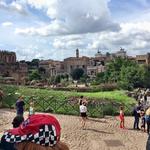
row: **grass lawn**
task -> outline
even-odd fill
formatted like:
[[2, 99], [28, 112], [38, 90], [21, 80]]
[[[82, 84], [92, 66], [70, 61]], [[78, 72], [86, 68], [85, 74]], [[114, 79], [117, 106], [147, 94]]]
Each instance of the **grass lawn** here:
[[117, 91], [93, 92], [84, 92], [66, 91], [58, 91], [47, 89], [39, 89], [31, 88], [20, 86], [11, 86], [1, 85], [0, 88], [2, 88], [5, 94], [4, 101], [5, 106], [9, 106], [10, 107], [15, 104], [16, 100], [19, 95], [23, 95], [26, 100], [29, 100], [31, 97], [39, 101], [40, 102], [43, 100], [51, 101], [49, 100], [53, 97], [52, 103], [55, 99], [55, 101], [62, 102], [72, 97], [74, 97], [78, 98], [82, 95], [88, 99], [90, 102], [90, 100], [99, 101], [107, 101], [117, 103], [119, 103], [123, 105], [127, 108], [130, 106], [132, 106], [135, 104], [135, 100], [134, 99], [127, 96], [124, 91]]

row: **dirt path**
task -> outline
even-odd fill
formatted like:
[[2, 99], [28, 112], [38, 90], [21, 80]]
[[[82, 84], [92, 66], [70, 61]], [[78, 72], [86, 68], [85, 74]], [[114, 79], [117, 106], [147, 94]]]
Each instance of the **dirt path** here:
[[[61, 137], [62, 141], [64, 141], [69, 145], [70, 149], [71, 150], [145, 150], [147, 138], [147, 134], [140, 131], [136, 131], [132, 130], [131, 129], [133, 125], [133, 118], [131, 117], [127, 117], [125, 118], [126, 128], [128, 129], [123, 130], [118, 128], [119, 124], [119, 123], [116, 118], [110, 117], [109, 117], [102, 119], [97, 119], [89, 118], [89, 119], [86, 126], [86, 130], [82, 130], [81, 127], [80, 122], [80, 118], [75, 116], [59, 115], [55, 115], [60, 122], [62, 129], [62, 133]], [[11, 126], [12, 119], [14, 118], [15, 114], [12, 110], [4, 109], [0, 109], [0, 132], [1, 132], [5, 129], [9, 129]]]

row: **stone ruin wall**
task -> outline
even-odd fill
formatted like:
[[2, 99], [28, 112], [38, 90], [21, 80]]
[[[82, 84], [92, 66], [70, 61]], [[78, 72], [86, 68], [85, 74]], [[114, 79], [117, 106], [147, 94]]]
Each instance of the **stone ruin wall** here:
[[0, 50], [0, 62], [3, 63], [10, 63], [8, 64], [12, 63], [16, 63], [16, 56], [15, 52], [11, 52], [5, 51]]

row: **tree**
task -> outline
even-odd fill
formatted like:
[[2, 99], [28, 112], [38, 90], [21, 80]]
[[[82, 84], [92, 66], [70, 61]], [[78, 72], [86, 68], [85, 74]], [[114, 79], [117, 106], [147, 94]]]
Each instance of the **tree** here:
[[73, 80], [78, 80], [83, 76], [84, 72], [84, 70], [80, 68], [78, 68], [74, 69], [71, 73], [71, 77], [72, 75]]
[[69, 81], [69, 76], [70, 75], [66, 74], [64, 76], [66, 79], [66, 81]]
[[33, 70], [31, 74], [29, 76], [29, 80], [32, 80], [30, 81], [35, 80], [40, 80], [41, 79], [41, 75], [39, 74], [38, 70]]
[[121, 70], [120, 77], [120, 79], [119, 84], [121, 88], [130, 90], [137, 87], [144, 87], [144, 86], [145, 70], [143, 66], [139, 66], [138, 65], [134, 66], [129, 66], [125, 67], [123, 66]]
[[96, 74], [95, 83], [98, 84], [106, 82], [105, 81], [105, 76], [104, 78], [105, 74], [104, 72], [101, 72]]
[[149, 88], [150, 88], [150, 66], [143, 66], [145, 70], [144, 79], [144, 87]]
[[56, 83], [54, 84], [57, 84], [61, 82], [61, 75], [57, 75], [55, 78], [54, 82]]
[[42, 67], [38, 67], [40, 68], [38, 70], [40, 74], [45, 74], [46, 73], [46, 69]]
[[37, 66], [38, 68], [39, 64], [39, 59], [33, 59], [31, 62], [32, 67], [33, 66]]
[[119, 81], [120, 79], [120, 74], [122, 67], [135, 66], [137, 66], [136, 62], [134, 62], [126, 58], [125, 59], [120, 57], [116, 58], [110, 62], [106, 65], [107, 71], [105, 73], [105, 79], [106, 79], [110, 82], [115, 82], [115, 83]]

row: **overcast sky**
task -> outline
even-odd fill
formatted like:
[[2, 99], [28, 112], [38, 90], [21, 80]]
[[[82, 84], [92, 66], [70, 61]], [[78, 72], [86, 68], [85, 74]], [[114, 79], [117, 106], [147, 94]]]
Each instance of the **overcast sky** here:
[[32, 60], [33, 58], [46, 59], [62, 60], [67, 57], [74, 56], [77, 47], [80, 51], [80, 55], [90, 56], [94, 56], [98, 49], [100, 49], [102, 53], [118, 51], [121, 47], [127, 51], [128, 55], [145, 54], [150, 51], [150, 0], [0, 0], [0, 49], [16, 52], [18, 60]]

